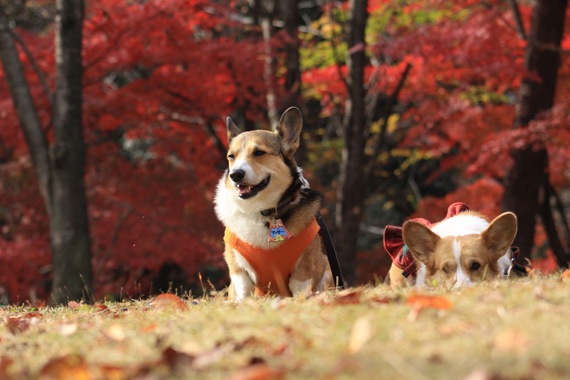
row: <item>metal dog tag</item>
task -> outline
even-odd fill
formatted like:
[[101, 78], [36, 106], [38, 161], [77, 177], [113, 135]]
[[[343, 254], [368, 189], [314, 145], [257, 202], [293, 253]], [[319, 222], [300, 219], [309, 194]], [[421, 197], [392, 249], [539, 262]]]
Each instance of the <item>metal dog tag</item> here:
[[279, 242], [288, 239], [292, 237], [288, 231], [280, 218], [278, 219], [273, 218], [270, 222], [269, 231], [268, 242]]

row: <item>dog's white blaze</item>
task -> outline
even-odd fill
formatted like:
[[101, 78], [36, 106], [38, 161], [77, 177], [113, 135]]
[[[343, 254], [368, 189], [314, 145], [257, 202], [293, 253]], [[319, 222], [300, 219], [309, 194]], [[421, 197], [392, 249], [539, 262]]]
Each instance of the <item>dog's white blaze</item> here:
[[475, 215], [469, 214], [462, 215], [461, 213], [451, 218], [445, 220], [432, 227], [431, 230], [442, 238], [448, 236], [463, 236], [476, 234], [479, 235], [489, 226], [489, 222], [482, 218]]
[[461, 246], [459, 240], [455, 239], [452, 246], [453, 250], [453, 254], [457, 264], [457, 269], [455, 279], [455, 286], [468, 285], [472, 283], [468, 275], [466, 275], [462, 268], [460, 259], [461, 255]]
[[418, 266], [417, 264], [416, 284], [417, 286], [422, 287], [426, 285], [427, 269], [425, 265], [426, 264], [420, 263], [422, 262], [417, 261]]
[[300, 281], [292, 279], [290, 279], [289, 283], [289, 287], [291, 291], [294, 296], [301, 293], [305, 293], [308, 296], [311, 292], [312, 281], [311, 279], [304, 281]]
[[236, 294], [236, 298], [238, 302], [249, 296], [253, 295], [255, 290], [254, 285], [247, 273], [243, 272], [235, 275], [230, 275], [231, 281], [234, 287]]
[[[245, 172], [244, 181], [247, 182], [251, 181], [255, 179], [254, 177], [255, 177], [253, 170], [249, 163], [245, 160], [241, 159], [237, 159], [232, 167], [232, 171], [235, 170], [242, 170]], [[232, 183], [234, 183], [235, 185], [235, 183], [232, 179]]]

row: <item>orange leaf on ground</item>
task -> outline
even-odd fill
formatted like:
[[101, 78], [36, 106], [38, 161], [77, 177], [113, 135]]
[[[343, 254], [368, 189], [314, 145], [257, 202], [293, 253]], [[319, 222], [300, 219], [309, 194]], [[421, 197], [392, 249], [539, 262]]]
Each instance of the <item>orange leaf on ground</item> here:
[[167, 310], [184, 311], [190, 309], [180, 298], [175, 295], [171, 294], [161, 294], [153, 299], [150, 303], [150, 305], [153, 309], [160, 310]]
[[561, 276], [561, 279], [564, 280], [570, 280], [570, 269], [565, 269]]
[[41, 369], [39, 379], [45, 380], [49, 379], [58, 380], [90, 380], [93, 378], [90, 373], [87, 365], [84, 359], [77, 355], [67, 355], [62, 357], [51, 360]]
[[106, 305], [100, 304], [96, 304], [92, 306], [95, 310], [99, 312], [108, 311], [108, 307]]
[[444, 297], [427, 295], [411, 295], [407, 300], [407, 304], [419, 310], [426, 308], [443, 309], [450, 309], [454, 308], [453, 302], [448, 299]]

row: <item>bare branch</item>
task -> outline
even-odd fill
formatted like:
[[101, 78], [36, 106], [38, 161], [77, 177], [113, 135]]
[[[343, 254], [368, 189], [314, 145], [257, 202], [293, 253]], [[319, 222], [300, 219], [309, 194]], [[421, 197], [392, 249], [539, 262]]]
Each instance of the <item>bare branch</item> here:
[[517, 0], [508, 0], [512, 8], [517, 31], [521, 39], [526, 40], [527, 40], [527, 35], [524, 29], [524, 27], [520, 13], [518, 5], [516, 1]]
[[21, 47], [32, 67], [37, 76], [44, 91], [48, 99], [51, 108], [53, 108], [54, 100], [54, 95], [49, 87], [45, 76], [37, 64], [37, 63], [24, 41], [20, 37], [20, 36], [11, 29], [7, 27], [7, 30], [11, 35], [14, 39]]
[[380, 153], [385, 145], [386, 135], [388, 124], [388, 117], [392, 114], [394, 106], [396, 103], [400, 92], [411, 68], [411, 64], [408, 63], [405, 68], [396, 87], [394, 91], [387, 101], [384, 107], [383, 114], [384, 118], [378, 134], [378, 139], [374, 148], [373, 153], [368, 162], [367, 166], [365, 170], [365, 178], [369, 178], [372, 174], [374, 167], [375, 159]]

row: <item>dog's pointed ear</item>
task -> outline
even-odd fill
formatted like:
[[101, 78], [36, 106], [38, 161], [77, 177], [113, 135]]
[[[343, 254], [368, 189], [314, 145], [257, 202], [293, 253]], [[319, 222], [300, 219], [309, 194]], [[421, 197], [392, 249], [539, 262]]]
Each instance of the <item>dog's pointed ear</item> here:
[[502, 256], [507, 252], [516, 236], [517, 230], [517, 219], [515, 214], [511, 212], [505, 212], [494, 219], [487, 228], [481, 235], [481, 238], [485, 246], [497, 259]]
[[227, 117], [226, 121], [227, 131], [227, 136], [228, 146], [231, 142], [231, 140], [242, 132], [234, 123], [231, 117]]
[[282, 149], [285, 155], [286, 156], [290, 156], [298, 149], [300, 141], [300, 136], [303, 122], [300, 110], [296, 107], [290, 107], [282, 115], [278, 125], [276, 126], [275, 131], [280, 137], [282, 142]]
[[440, 241], [440, 237], [423, 224], [415, 221], [408, 221], [404, 223], [402, 230], [402, 234], [404, 242], [416, 259], [421, 262], [427, 265], [432, 255], [436, 248], [437, 243]]

